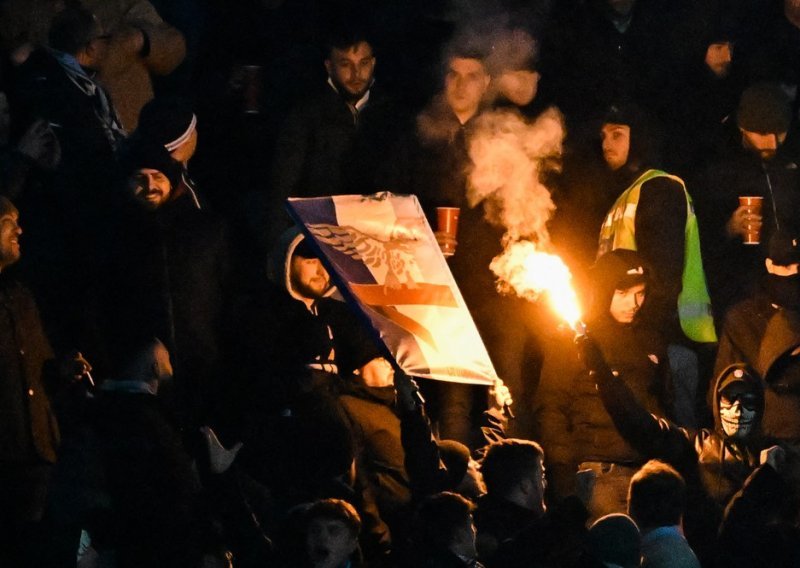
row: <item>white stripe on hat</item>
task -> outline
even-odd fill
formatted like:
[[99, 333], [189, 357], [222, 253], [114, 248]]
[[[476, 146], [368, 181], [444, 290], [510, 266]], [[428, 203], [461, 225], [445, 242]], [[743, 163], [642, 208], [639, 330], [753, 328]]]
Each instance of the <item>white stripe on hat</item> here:
[[191, 121], [185, 132], [180, 136], [176, 139], [172, 141], [165, 144], [164, 146], [170, 153], [179, 147], [187, 141], [196, 128], [197, 120], [196, 116], [193, 112]]

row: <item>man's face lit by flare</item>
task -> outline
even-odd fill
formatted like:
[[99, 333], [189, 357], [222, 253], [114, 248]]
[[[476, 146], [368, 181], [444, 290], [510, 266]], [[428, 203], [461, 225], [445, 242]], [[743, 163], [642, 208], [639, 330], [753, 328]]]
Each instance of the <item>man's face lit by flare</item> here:
[[725, 435], [730, 438], [743, 439], [751, 435], [755, 429], [757, 422], [758, 397], [745, 382], [735, 382], [724, 389], [720, 394], [719, 411], [722, 428]]
[[455, 114], [463, 124], [476, 113], [486, 92], [490, 82], [490, 77], [481, 61], [477, 59], [469, 58], [454, 57], [449, 62], [445, 79], [445, 100]]
[[330, 276], [320, 260], [317, 258], [307, 258], [296, 254], [291, 258], [290, 273], [290, 279], [295, 291], [302, 296], [310, 300], [320, 299], [325, 296], [331, 286]]
[[619, 289], [615, 290], [611, 300], [609, 311], [611, 315], [617, 323], [628, 324], [632, 323], [645, 300], [646, 294], [646, 283], [641, 283], [625, 289]]

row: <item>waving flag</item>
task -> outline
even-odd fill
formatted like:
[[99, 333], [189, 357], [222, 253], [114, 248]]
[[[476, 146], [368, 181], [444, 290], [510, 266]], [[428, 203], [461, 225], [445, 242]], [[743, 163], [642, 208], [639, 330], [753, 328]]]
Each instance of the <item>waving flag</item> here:
[[340, 196], [302, 199], [292, 197], [288, 202], [289, 212], [320, 251], [341, 291], [364, 315], [403, 371], [413, 376], [447, 381], [490, 385], [497, 376], [482, 341], [416, 197], [395, 195], [385, 192], [369, 196]]

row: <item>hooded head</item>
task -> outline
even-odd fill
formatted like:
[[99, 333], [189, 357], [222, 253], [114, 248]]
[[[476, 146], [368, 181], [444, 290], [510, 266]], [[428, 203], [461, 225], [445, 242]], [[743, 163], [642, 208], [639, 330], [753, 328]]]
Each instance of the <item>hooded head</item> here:
[[600, 131], [604, 161], [612, 171], [630, 175], [636, 174], [658, 162], [658, 153], [650, 119], [642, 109], [633, 103], [619, 103], [608, 107], [601, 120]]
[[612, 320], [625, 324], [631, 323], [635, 320], [644, 301], [648, 279], [648, 269], [637, 252], [625, 249], [616, 249], [600, 257], [592, 268], [590, 274], [592, 286], [592, 297], [589, 321]]
[[335, 289], [333, 285], [329, 274], [320, 260], [319, 254], [307, 240], [298, 227], [293, 227], [285, 231], [271, 257], [268, 276], [278, 286], [285, 289], [294, 299], [304, 302], [308, 307], [320, 298], [330, 296]]
[[720, 373], [715, 382], [713, 408], [716, 431], [726, 439], [741, 441], [749, 439], [758, 434], [764, 411], [764, 393], [761, 379], [754, 370], [744, 363], [738, 363], [729, 366]]

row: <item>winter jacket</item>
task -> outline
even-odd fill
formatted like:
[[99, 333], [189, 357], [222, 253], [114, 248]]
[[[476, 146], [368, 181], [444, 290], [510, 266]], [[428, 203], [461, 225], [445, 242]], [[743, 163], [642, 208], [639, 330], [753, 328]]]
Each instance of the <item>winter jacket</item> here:
[[[595, 381], [579, 363], [576, 351], [569, 338], [556, 336], [545, 343], [545, 358], [536, 399], [540, 441], [548, 451], [548, 465], [555, 465], [556, 470], [564, 469], [563, 480], [556, 481], [556, 489], [561, 496], [574, 492], [570, 481], [578, 464], [584, 461], [597, 461], [632, 465], [643, 464], [647, 458], [645, 453], [618, 431], [610, 414], [604, 406], [595, 386]], [[590, 329], [611, 369], [617, 372], [639, 406], [662, 416], [670, 405], [671, 388], [665, 345], [659, 335], [643, 325], [621, 325], [608, 318], [599, 319]]]
[[791, 354], [800, 344], [800, 312], [781, 307], [774, 303], [765, 289], [761, 288], [754, 296], [735, 305], [728, 313], [722, 330], [715, 368], [716, 373], [736, 362], [744, 362], [752, 366], [765, 380], [765, 393], [766, 409], [762, 424], [762, 430], [767, 437], [795, 441], [800, 440], [800, 370], [797, 363], [797, 357]]
[[[733, 304], [749, 296], [755, 289], [763, 272], [769, 239], [777, 228], [795, 232], [800, 225], [800, 181], [797, 155], [788, 141], [779, 148], [776, 157], [766, 162], [753, 152], [744, 150], [737, 138], [737, 146], [719, 160], [708, 167], [701, 179], [696, 182], [696, 206], [709, 288], [717, 317], [722, 317]], [[762, 213], [763, 221], [760, 234], [760, 246], [744, 246], [740, 237], [729, 238], [726, 232], [726, 224], [739, 205], [738, 196], [763, 196]], [[736, 136], [741, 137], [737, 129]]]
[[2, 380], [0, 391], [0, 463], [20, 465], [32, 465], [40, 463], [55, 463], [59, 438], [59, 430], [48, 396], [44, 374], [46, 364], [53, 359], [53, 353], [44, 331], [33, 296], [27, 289], [4, 273], [0, 278], [0, 376]]
[[130, 330], [145, 332], [161, 339], [170, 352], [175, 371], [176, 385], [185, 406], [186, 419], [193, 422], [205, 415], [217, 392], [223, 324], [228, 314], [233, 285], [230, 267], [231, 255], [226, 224], [208, 212], [196, 208], [190, 195], [186, 194], [152, 212], [133, 204], [126, 204], [113, 219], [118, 222], [108, 230], [112, 236], [108, 253], [107, 325], [117, 332], [126, 333]]

